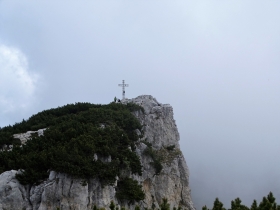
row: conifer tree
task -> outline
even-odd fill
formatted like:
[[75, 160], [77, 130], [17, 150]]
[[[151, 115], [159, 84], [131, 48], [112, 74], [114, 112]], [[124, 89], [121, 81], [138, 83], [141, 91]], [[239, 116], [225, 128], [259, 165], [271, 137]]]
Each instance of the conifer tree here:
[[262, 201], [259, 206], [259, 210], [277, 210], [278, 207], [276, 202], [274, 201], [276, 200], [275, 197], [274, 197], [272, 192], [271, 192], [266, 196], [268, 197], [263, 197]]
[[258, 210], [258, 205], [256, 200], [254, 200], [251, 206], [250, 210]]
[[111, 210], [115, 210], [115, 205], [113, 201], [112, 200], [109, 207]]
[[163, 198], [163, 200], [162, 198], [163, 202], [160, 206], [160, 209], [163, 210], [170, 210], [170, 204], [168, 202], [167, 198]]
[[223, 204], [222, 201], [221, 203], [217, 197], [214, 202], [214, 204], [212, 210], [225, 210], [227, 209], [223, 208]]
[[206, 205], [202, 207], [202, 210], [208, 210], [207, 206]]
[[231, 209], [234, 210], [248, 210], [250, 209], [246, 206], [242, 204], [241, 205], [242, 201], [239, 199], [241, 198], [236, 198], [235, 200], [231, 201]]
[[234, 210], [239, 210], [241, 205], [242, 200], [241, 202], [240, 198], [236, 198], [235, 200], [231, 201], [231, 209]]

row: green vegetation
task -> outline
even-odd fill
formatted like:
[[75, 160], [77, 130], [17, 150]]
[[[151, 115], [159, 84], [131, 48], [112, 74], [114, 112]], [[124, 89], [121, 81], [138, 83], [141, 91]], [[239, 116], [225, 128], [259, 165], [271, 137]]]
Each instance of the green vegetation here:
[[146, 140], [148, 139], [146, 138], [147, 139], [140, 141], [149, 147], [152, 147], [152, 144]]
[[[110, 210], [115, 210], [115, 205], [113, 201], [111, 201], [110, 206], [109, 205]], [[96, 209], [96, 206], [95, 207]]]
[[147, 148], [144, 150], [144, 154], [150, 156], [152, 158], [153, 162], [151, 162], [151, 164], [155, 169], [155, 174], [158, 175], [159, 175], [163, 167], [162, 165], [159, 157], [155, 151], [156, 150], [153, 150], [152, 146], [148, 146], [147, 144]]
[[[272, 192], [271, 192], [266, 196], [268, 197], [263, 197], [263, 198], [259, 205], [258, 205], [256, 200], [254, 200], [250, 208], [242, 204], [242, 201], [239, 199], [241, 198], [236, 198], [235, 200], [231, 201], [231, 210], [280, 210], [280, 205], [277, 205], [276, 200], [274, 197]], [[214, 204], [212, 210], [226, 210], [224, 209], [222, 201], [221, 203], [217, 197], [214, 202]], [[208, 210], [207, 206], [203, 206], [202, 210]]]
[[170, 210], [170, 204], [168, 202], [167, 198], [163, 198], [163, 201], [161, 205], [160, 204], [160, 209], [163, 210]]
[[141, 142], [147, 145], [147, 147], [144, 152], [144, 154], [149, 156], [152, 158], [153, 162], [151, 162], [151, 164], [155, 169], [156, 175], [159, 175], [163, 167], [162, 164], [170, 164], [174, 159], [182, 154], [180, 150], [175, 148], [175, 145], [171, 145], [164, 148], [158, 149], [160, 150], [155, 150], [152, 148], [152, 144], [146, 140]]
[[131, 203], [132, 203], [135, 201], [139, 202], [139, 201], [144, 199], [145, 197], [145, 195], [141, 188], [141, 184], [140, 186], [137, 181], [130, 178], [126, 178], [124, 179], [119, 181], [118, 184], [116, 195], [117, 198], [121, 201], [127, 200], [128, 201]]
[[[11, 125], [1, 128], [0, 129], [0, 147], [4, 145], [12, 145], [16, 142], [19, 143], [18, 139], [13, 139], [12, 135], [17, 133], [21, 133], [32, 130], [33, 131], [37, 131], [38, 129], [45, 128], [52, 126], [54, 126], [58, 123], [68, 119], [72, 115], [82, 114], [80, 112], [87, 112], [91, 109], [95, 109], [117, 111], [127, 111], [131, 112], [140, 111], [144, 112], [144, 108], [133, 103], [129, 103], [125, 105], [118, 103], [111, 103], [107, 105], [94, 104], [88, 103], [76, 103], [74, 104], [70, 104], [65, 106], [43, 111], [37, 114], [30, 117], [27, 121], [23, 119], [21, 123], [16, 123], [12, 127]], [[106, 115], [106, 118], [101, 119], [101, 121], [110, 121]], [[109, 112], [108, 115], [112, 114], [112, 112]], [[103, 117], [100, 114], [99, 117]], [[98, 122], [95, 119], [94, 122]], [[125, 114], [130, 114], [129, 112]], [[115, 119], [110, 119], [113, 120]]]
[[169, 145], [171, 146], [167, 146], [166, 149], [169, 151], [173, 151], [175, 149], [175, 145]]
[[159, 150], [156, 150], [155, 152], [161, 163], [169, 164], [177, 157], [183, 154], [181, 152], [180, 150], [176, 148], [176, 149], [174, 148], [171, 150], [163, 148]]
[[[135, 131], [137, 129], [143, 129], [139, 122], [131, 112], [144, 110], [143, 108], [135, 104], [129, 103], [125, 105], [118, 103], [111, 103], [107, 105], [96, 105], [88, 103], [76, 103], [53, 109], [43, 111], [23, 121], [12, 126], [8, 126], [0, 129], [0, 146], [7, 145], [13, 145], [13, 150], [0, 152], [0, 173], [13, 169], [21, 169], [22, 173], [18, 174], [17, 178], [22, 184], [39, 183], [48, 177], [48, 171], [53, 170], [59, 172], [66, 173], [74, 177], [78, 177], [84, 180], [81, 184], [85, 186], [89, 178], [99, 178], [103, 185], [113, 184], [116, 180], [116, 176], [120, 175], [122, 170], [129, 170], [134, 174], [142, 175], [142, 167], [139, 158], [134, 151], [136, 142], [139, 138]], [[119, 189], [118, 194], [124, 199], [139, 201], [145, 197], [140, 193], [141, 187], [132, 180], [126, 186], [131, 188], [127, 196], [123, 193], [124, 189]], [[43, 136], [33, 135], [31, 140], [27, 141], [25, 145], [20, 146], [19, 140], [13, 139], [12, 135], [16, 133], [21, 133], [31, 130], [36, 130], [46, 128]], [[122, 182], [127, 183], [126, 178]], [[97, 159], [93, 158], [97, 155]]]
[[[167, 198], [163, 198], [162, 201], [161, 205], [160, 203], [160, 208], [157, 209], [158, 210], [170, 210], [170, 204], [168, 202]], [[111, 210], [119, 210], [119, 209], [112, 200], [109, 207], [110, 209]], [[105, 208], [99, 208], [95, 205], [91, 208], [94, 210], [102, 210]], [[135, 204], [134, 210], [139, 210], [141, 209], [140, 206], [136, 205]], [[183, 209], [179, 206], [178, 208], [174, 207], [173, 206], [173, 210], [181, 210]], [[148, 210], [156, 209], [154, 205], [154, 207], [150, 208], [152, 209], [146, 208], [143, 209]], [[121, 210], [126, 210], [125, 207], [121, 207]]]

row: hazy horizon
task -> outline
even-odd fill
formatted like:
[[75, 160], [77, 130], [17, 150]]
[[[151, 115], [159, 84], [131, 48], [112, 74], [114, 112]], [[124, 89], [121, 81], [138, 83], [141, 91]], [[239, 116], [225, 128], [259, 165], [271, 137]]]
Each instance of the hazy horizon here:
[[260, 202], [271, 190], [280, 204], [280, 170], [278, 166], [280, 143], [280, 101], [279, 97], [280, 85], [280, 1], [230, 1], [204, 0], [197, 2], [174, 1], [154, 1], [150, 2], [136, 1], [89, 1], [81, 2], [71, 1], [47, 2], [0, 0], [0, 127], [19, 122], [43, 110], [77, 102], [106, 103], [112, 102], [115, 96], [121, 98], [121, 87], [117, 87], [124, 79], [129, 86], [126, 90], [126, 98], [133, 98], [144, 94], [154, 96], [159, 102], [172, 105], [180, 136], [180, 145], [190, 171], [190, 184], [194, 204], [198, 210], [205, 204], [211, 209], [216, 196], [229, 208], [231, 200], [239, 196], [245, 205], [250, 206], [255, 198]]

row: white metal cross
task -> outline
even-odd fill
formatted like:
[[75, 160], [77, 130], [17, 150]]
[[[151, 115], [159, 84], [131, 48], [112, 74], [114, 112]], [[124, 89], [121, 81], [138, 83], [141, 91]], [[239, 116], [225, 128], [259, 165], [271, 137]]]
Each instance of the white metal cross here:
[[122, 87], [122, 94], [124, 100], [125, 98], [125, 87], [128, 87], [130, 85], [126, 84], [125, 85], [125, 80], [122, 80], [122, 84], [117, 85]]

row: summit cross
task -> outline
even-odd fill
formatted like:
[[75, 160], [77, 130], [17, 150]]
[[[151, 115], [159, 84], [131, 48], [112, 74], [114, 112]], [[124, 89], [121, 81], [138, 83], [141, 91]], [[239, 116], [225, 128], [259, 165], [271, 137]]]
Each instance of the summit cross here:
[[122, 80], [122, 84], [117, 85], [122, 87], [122, 94], [124, 100], [125, 98], [125, 87], [128, 87], [130, 85], [126, 84], [125, 85], [125, 80]]

